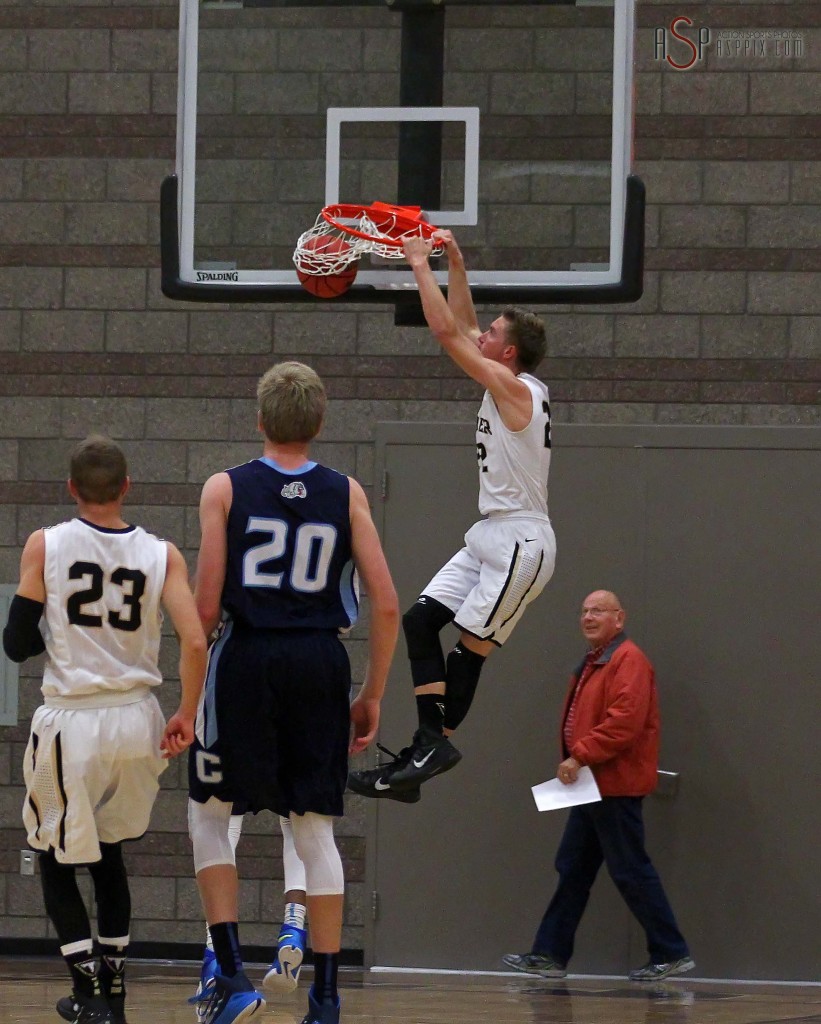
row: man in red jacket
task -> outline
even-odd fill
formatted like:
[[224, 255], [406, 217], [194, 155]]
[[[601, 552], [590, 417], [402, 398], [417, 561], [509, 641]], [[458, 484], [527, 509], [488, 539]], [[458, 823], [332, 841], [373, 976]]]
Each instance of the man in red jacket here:
[[502, 961], [516, 970], [549, 978], [563, 978], [574, 947], [574, 937], [600, 866], [604, 861], [617, 888], [646, 933], [649, 962], [629, 975], [632, 981], [650, 981], [682, 974], [695, 968], [657, 873], [644, 848], [642, 799], [656, 787], [659, 734], [659, 718], [653, 667], [645, 655], [624, 633], [625, 614], [615, 593], [596, 590], [585, 599], [581, 613], [581, 628], [590, 650], [572, 676], [562, 715], [561, 743], [563, 756], [556, 777], [565, 785], [576, 781], [580, 767], [590, 766], [602, 795], [602, 801], [572, 808], [556, 857], [559, 884], [538, 928], [530, 954], [506, 954]]

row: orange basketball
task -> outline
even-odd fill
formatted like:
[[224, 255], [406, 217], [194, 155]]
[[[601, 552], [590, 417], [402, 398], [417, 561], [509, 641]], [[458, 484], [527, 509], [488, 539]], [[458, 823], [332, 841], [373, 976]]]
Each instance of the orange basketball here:
[[[297, 268], [297, 276], [302, 286], [309, 292], [319, 298], [330, 299], [341, 295], [348, 291], [357, 276], [358, 264], [355, 260], [343, 270], [333, 274], [311, 273]], [[340, 238], [319, 235], [311, 238], [306, 241], [302, 248], [324, 254], [333, 255], [343, 254], [350, 249], [349, 244]], [[317, 264], [317, 270], [321, 269], [321, 264]]]

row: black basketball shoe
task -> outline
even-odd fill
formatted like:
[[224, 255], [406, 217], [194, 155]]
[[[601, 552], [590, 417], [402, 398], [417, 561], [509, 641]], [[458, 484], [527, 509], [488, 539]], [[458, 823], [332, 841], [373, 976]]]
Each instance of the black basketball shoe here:
[[114, 1018], [110, 1007], [104, 996], [87, 996], [73, 992], [70, 996], [59, 999], [56, 1005], [57, 1013], [65, 1020], [75, 1024], [113, 1024]]
[[440, 734], [422, 728], [415, 733], [407, 762], [391, 774], [390, 779], [391, 788], [398, 793], [403, 793], [409, 790], [417, 790], [419, 786], [430, 778], [448, 771], [461, 760], [462, 755], [447, 738]]
[[415, 803], [420, 799], [421, 794], [418, 786], [407, 788], [400, 793], [393, 790], [391, 782], [395, 772], [410, 763], [411, 748], [404, 748], [399, 754], [395, 754], [377, 742], [377, 748], [392, 759], [377, 765], [374, 769], [349, 772], [347, 788], [354, 793], [371, 798], [385, 798], [406, 803]]

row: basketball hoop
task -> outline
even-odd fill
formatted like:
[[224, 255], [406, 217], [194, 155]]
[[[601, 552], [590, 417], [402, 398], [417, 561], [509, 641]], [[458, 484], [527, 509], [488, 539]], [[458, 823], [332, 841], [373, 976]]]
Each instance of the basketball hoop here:
[[[336, 275], [364, 255], [369, 253], [392, 259], [403, 258], [403, 240], [412, 237], [430, 239], [437, 228], [422, 219], [421, 207], [399, 206], [375, 202], [368, 206], [353, 204], [337, 204], [323, 208], [314, 225], [299, 237], [293, 256], [294, 265], [303, 273], [317, 275]], [[430, 255], [442, 255], [444, 245], [435, 243]]]

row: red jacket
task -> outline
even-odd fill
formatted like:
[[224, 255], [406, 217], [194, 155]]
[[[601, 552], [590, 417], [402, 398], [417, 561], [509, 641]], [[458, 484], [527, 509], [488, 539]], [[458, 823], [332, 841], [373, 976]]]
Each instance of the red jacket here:
[[[580, 764], [591, 766], [602, 796], [645, 796], [656, 788], [660, 726], [653, 666], [637, 645], [620, 632], [596, 660], [582, 686], [576, 703], [571, 742], [565, 756], [572, 755]], [[572, 676], [562, 716], [562, 732], [576, 685], [584, 667], [584, 661]]]

